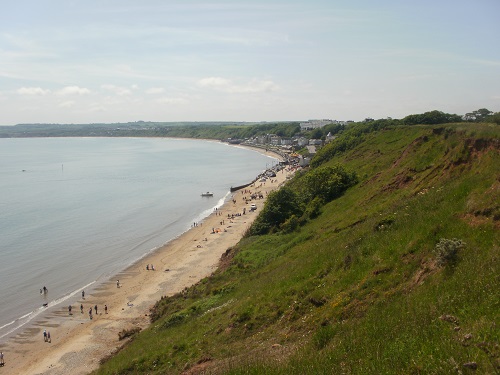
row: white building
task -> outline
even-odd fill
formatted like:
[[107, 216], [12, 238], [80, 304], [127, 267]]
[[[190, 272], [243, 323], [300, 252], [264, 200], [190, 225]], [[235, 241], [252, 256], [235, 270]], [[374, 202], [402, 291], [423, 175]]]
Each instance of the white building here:
[[276, 146], [280, 145], [281, 141], [281, 138], [279, 136], [275, 135], [271, 135], [269, 141], [270, 144]]
[[301, 130], [311, 130], [324, 127], [324, 126], [332, 123], [335, 121], [328, 119], [322, 119], [320, 120], [309, 120], [306, 122], [300, 123]]
[[309, 139], [308, 139], [304, 137], [300, 137], [296, 139], [296, 143], [299, 148], [303, 147], [309, 144]]
[[299, 166], [304, 167], [308, 166], [310, 162], [311, 159], [308, 157], [303, 157], [301, 154], [299, 161]]
[[310, 139], [309, 141], [309, 145], [311, 145], [312, 147], [312, 145], [316, 146], [318, 145], [322, 145], [323, 141], [320, 139]]
[[326, 142], [329, 142], [335, 139], [336, 138], [338, 137], [336, 135], [332, 135], [331, 132], [329, 132], [326, 137]]

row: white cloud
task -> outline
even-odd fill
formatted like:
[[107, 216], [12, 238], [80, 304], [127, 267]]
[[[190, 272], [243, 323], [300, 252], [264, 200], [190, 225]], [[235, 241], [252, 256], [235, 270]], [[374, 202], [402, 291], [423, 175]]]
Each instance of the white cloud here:
[[230, 86], [231, 85], [231, 81], [227, 79], [219, 77], [208, 77], [202, 79], [198, 82], [200, 86], [206, 87], [219, 88], [225, 88]]
[[133, 72], [133, 68], [130, 65], [126, 64], [118, 64], [115, 66], [115, 70], [119, 71], [123, 73], [129, 73]]
[[101, 88], [105, 90], [110, 91], [119, 96], [121, 96], [130, 95], [131, 93], [130, 89], [123, 87], [107, 84], [105, 85], [101, 85]]
[[276, 91], [280, 88], [273, 81], [267, 80], [263, 81], [253, 80], [244, 85], [231, 87], [231, 92], [242, 93], [250, 93], [267, 92]]
[[[231, 119], [252, 120], [303, 119], [327, 117], [356, 120], [368, 117], [398, 117], [435, 109], [464, 113], [476, 108], [499, 109], [500, 65], [500, 49], [494, 47], [498, 29], [495, 17], [498, 0], [483, 1], [480, 11], [484, 17], [470, 17], [470, 10], [478, 10], [478, 4], [452, 9], [453, 17], [438, 20], [428, 16], [426, 6], [396, 7], [367, 2], [366, 8], [350, 3], [339, 8], [335, 1], [291, 2], [285, 8], [282, 1], [252, 2], [212, 2], [175, 0], [168, 2], [89, 2], [45, 2], [43, 7], [6, 7], [8, 16], [0, 29], [0, 68], [2, 123], [37, 122], [86, 122], [127, 121], [138, 117], [177, 120], [187, 119], [208, 120]], [[25, 19], [32, 9], [38, 15], [26, 23], [10, 22]], [[477, 41], [473, 48], [463, 48], [466, 41]], [[453, 23], [467, 23], [467, 28], [453, 28]], [[147, 25], [137, 23], [137, 19], [148, 19]], [[387, 91], [382, 95], [377, 91], [381, 86]], [[190, 103], [196, 103], [196, 111], [191, 110]]]
[[165, 92], [165, 90], [164, 88], [154, 87], [147, 90], [146, 91], [147, 94], [160, 94]]
[[70, 101], [66, 101], [59, 103], [58, 107], [59, 106], [61, 108], [69, 108], [74, 106], [75, 102], [76, 101], [68, 100]]
[[91, 113], [95, 113], [106, 112], [107, 110], [108, 109], [104, 106], [100, 104], [94, 103], [88, 108], [88, 112]]
[[241, 84], [235, 84], [230, 80], [225, 78], [219, 77], [208, 77], [197, 81], [200, 86], [231, 93], [255, 93], [276, 91], [280, 88], [277, 84], [272, 81], [268, 80], [257, 80], [255, 79], [245, 83]]
[[63, 95], [61, 96], [68, 95], [80, 95], [89, 94], [90, 92], [90, 90], [86, 88], [82, 88], [78, 86], [68, 86], [56, 92], [59, 95]]
[[165, 97], [163, 97], [156, 100], [156, 102], [160, 104], [186, 104], [188, 101], [184, 98]]
[[39, 87], [23, 87], [17, 90], [17, 92], [18, 94], [23, 95], [33, 95], [42, 96], [46, 95], [50, 93], [50, 90], [43, 89]]

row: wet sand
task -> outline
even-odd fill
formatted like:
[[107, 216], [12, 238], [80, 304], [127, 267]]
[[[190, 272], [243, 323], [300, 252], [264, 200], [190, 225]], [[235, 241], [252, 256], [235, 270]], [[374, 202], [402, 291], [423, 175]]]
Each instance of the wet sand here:
[[[249, 212], [250, 204], [244, 201], [244, 197], [249, 198], [250, 194], [243, 194], [245, 189], [233, 193], [235, 204], [230, 200], [199, 224], [98, 287], [83, 298], [72, 304], [72, 311], [70, 316], [67, 306], [57, 308], [37, 320], [5, 344], [0, 345], [0, 349], [5, 354], [5, 366], [0, 368], [0, 374], [86, 374], [97, 368], [101, 359], [114, 352], [128, 340], [118, 341], [118, 332], [136, 327], [144, 328], [149, 325], [149, 310], [161, 296], [170, 296], [208, 276], [216, 269], [221, 256], [228, 248], [238, 243], [262, 207], [267, 194], [280, 186], [291, 172], [280, 171], [275, 178], [264, 183], [258, 182], [247, 188], [253, 192], [262, 192], [264, 199], [251, 201], [257, 204], [257, 212]], [[51, 333], [51, 342], [44, 342], [43, 335], [44, 329]], [[242, 214], [244, 207], [247, 214], [236, 217], [232, 220], [228, 219], [228, 214]], [[146, 266], [152, 264], [156, 270], [146, 270]], [[92, 307], [93, 319], [89, 319], [89, 311]], [[108, 307], [108, 313], [103, 312], [105, 303]], [[96, 315], [94, 308], [95, 304], [99, 307]], [[80, 313], [80, 304], [85, 308]]]

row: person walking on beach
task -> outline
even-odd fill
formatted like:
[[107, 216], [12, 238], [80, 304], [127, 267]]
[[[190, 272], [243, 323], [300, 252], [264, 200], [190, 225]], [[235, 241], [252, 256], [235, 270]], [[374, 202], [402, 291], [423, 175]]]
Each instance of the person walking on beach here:
[[70, 304], [68, 307], [69, 315], [72, 315], [72, 307]]
[[117, 288], [121, 287], [120, 286], [119, 280], [117, 280]]
[[47, 342], [47, 332], [45, 329], [43, 332], [44, 341]]
[[85, 299], [85, 292], [86, 291], [82, 290], [82, 299]]
[[92, 320], [92, 306], [89, 310], [89, 319]]
[[50, 332], [49, 330], [47, 333], [47, 342], [51, 343], [51, 339]]
[[97, 316], [98, 312], [98, 307], [96, 304], [94, 308], [95, 309], [95, 313]]
[[83, 305], [82, 303], [80, 307], [81, 313], [82, 315], [83, 313]]
[[108, 310], [107, 305], [104, 306], [105, 314], [109, 313], [107, 312]]
[[4, 364], [4, 356], [3, 352], [0, 351], [0, 366], [4, 366], [5, 362]]

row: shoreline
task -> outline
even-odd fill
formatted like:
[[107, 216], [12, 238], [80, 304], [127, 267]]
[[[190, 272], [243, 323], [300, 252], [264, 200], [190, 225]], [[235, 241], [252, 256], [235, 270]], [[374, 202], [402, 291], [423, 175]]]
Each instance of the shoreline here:
[[[114, 248], [117, 254], [106, 268], [102, 267], [101, 271], [76, 279], [67, 273], [68, 279], [71, 283], [71, 287], [61, 288], [60, 280], [55, 279], [41, 282], [40, 286], [44, 284], [59, 286], [58, 290], [52, 289], [50, 294], [40, 294], [40, 298], [34, 298], [30, 291], [28, 303], [24, 305], [21, 304], [25, 295], [15, 301], [11, 304], [7, 302], [6, 309], [0, 325], [0, 349], [15, 335], [31, 325], [35, 321], [46, 315], [54, 309], [75, 302], [77, 298], [83, 289], [88, 292], [123, 270], [131, 266], [149, 254], [157, 250], [189, 229], [192, 222], [198, 222], [203, 220], [210, 214], [213, 207], [222, 205], [231, 193], [227, 187], [233, 186], [235, 182], [250, 181], [253, 176], [247, 173], [248, 179], [229, 179], [223, 184], [218, 186], [217, 193], [218, 200], [212, 200], [202, 199], [204, 208], [199, 211], [194, 210], [192, 215], [185, 215], [181, 225], [176, 225], [176, 230], [170, 229], [172, 223], [169, 223], [169, 228], [160, 230], [162, 234], [156, 236], [161, 240], [155, 243], [151, 240], [146, 238], [152, 246], [142, 246], [134, 243], [133, 247], [127, 248], [128, 242]], [[184, 141], [217, 143], [228, 146], [234, 146], [217, 140], [209, 139], [170, 138], [167, 140], [180, 140]], [[259, 154], [272, 157], [275, 162], [278, 155], [261, 153]], [[127, 255], [137, 247], [141, 247], [141, 251]], [[78, 243], [84, 243], [89, 234], [88, 232]], [[156, 222], [161, 228], [163, 219], [159, 218]], [[124, 250], [129, 250], [123, 258], [119, 254]], [[223, 193], [222, 188], [226, 187], [227, 191], [222, 196], [218, 194]], [[23, 278], [16, 285], [21, 284], [27, 279]], [[253, 173], [257, 174], [261, 170], [257, 168]], [[250, 147], [241, 147], [250, 151]], [[67, 246], [73, 246], [69, 242]]]
[[[111, 278], [92, 288], [92, 292], [72, 304], [71, 315], [67, 307], [57, 306], [45, 316], [36, 319], [26, 328], [0, 346], [5, 355], [5, 365], [2, 369], [3, 374], [61, 374], [69, 372], [77, 374], [86, 374], [98, 368], [100, 360], [116, 352], [128, 340], [118, 341], [118, 333], [123, 330], [138, 327], [143, 329], [149, 326], [149, 310], [162, 296], [175, 294], [213, 273], [217, 267], [221, 256], [228, 248], [237, 244], [259, 212], [249, 212], [249, 203], [244, 202], [243, 197], [249, 196], [240, 191], [232, 192], [235, 202], [228, 198], [222, 206], [203, 219], [199, 226], [194, 226], [162, 246], [141, 258]], [[247, 189], [254, 191], [261, 191], [265, 197], [283, 183], [290, 172], [283, 170], [277, 174], [272, 183], [268, 181], [264, 184], [257, 182]], [[52, 341], [48, 343], [43, 340], [42, 333], [44, 329], [50, 332]], [[241, 214], [245, 207], [246, 214], [229, 219], [228, 215]], [[154, 264], [155, 271], [146, 270], [146, 265]], [[264, 199], [255, 201], [258, 207], [262, 207]], [[89, 318], [89, 309], [92, 309], [93, 320]], [[276, 153], [266, 152], [273, 157], [279, 157]], [[108, 305], [108, 312], [104, 312], [104, 304]], [[80, 310], [80, 304], [84, 305], [83, 314]], [[97, 315], [93, 308], [98, 305]]]
[[[67, 294], [57, 298], [53, 301], [50, 301], [45, 309], [41, 308], [28, 313], [12, 322], [5, 325], [6, 326], [24, 318], [32, 314], [36, 314], [33, 318], [17, 327], [14, 327], [11, 332], [0, 338], [0, 349], [3, 349], [15, 336], [30, 328], [32, 324], [45, 317], [61, 307], [64, 302], [66, 307], [67, 303], [74, 304], [79, 301], [78, 297], [84, 289], [86, 294], [92, 293], [113, 278], [147, 258], [181, 236], [188, 231], [192, 229], [192, 228], [187, 228], [179, 234], [163, 244], [149, 250], [137, 258], [124, 265], [117, 270], [106, 274], [105, 276], [101, 276], [79, 289], [77, 289]], [[219, 207], [223, 205], [231, 193], [229, 192], [217, 202], [224, 201], [221, 204], [217, 203], [214, 207]], [[201, 222], [207, 218], [211, 213], [202, 216], [201, 213], [197, 216], [200, 217], [199, 222]]]

